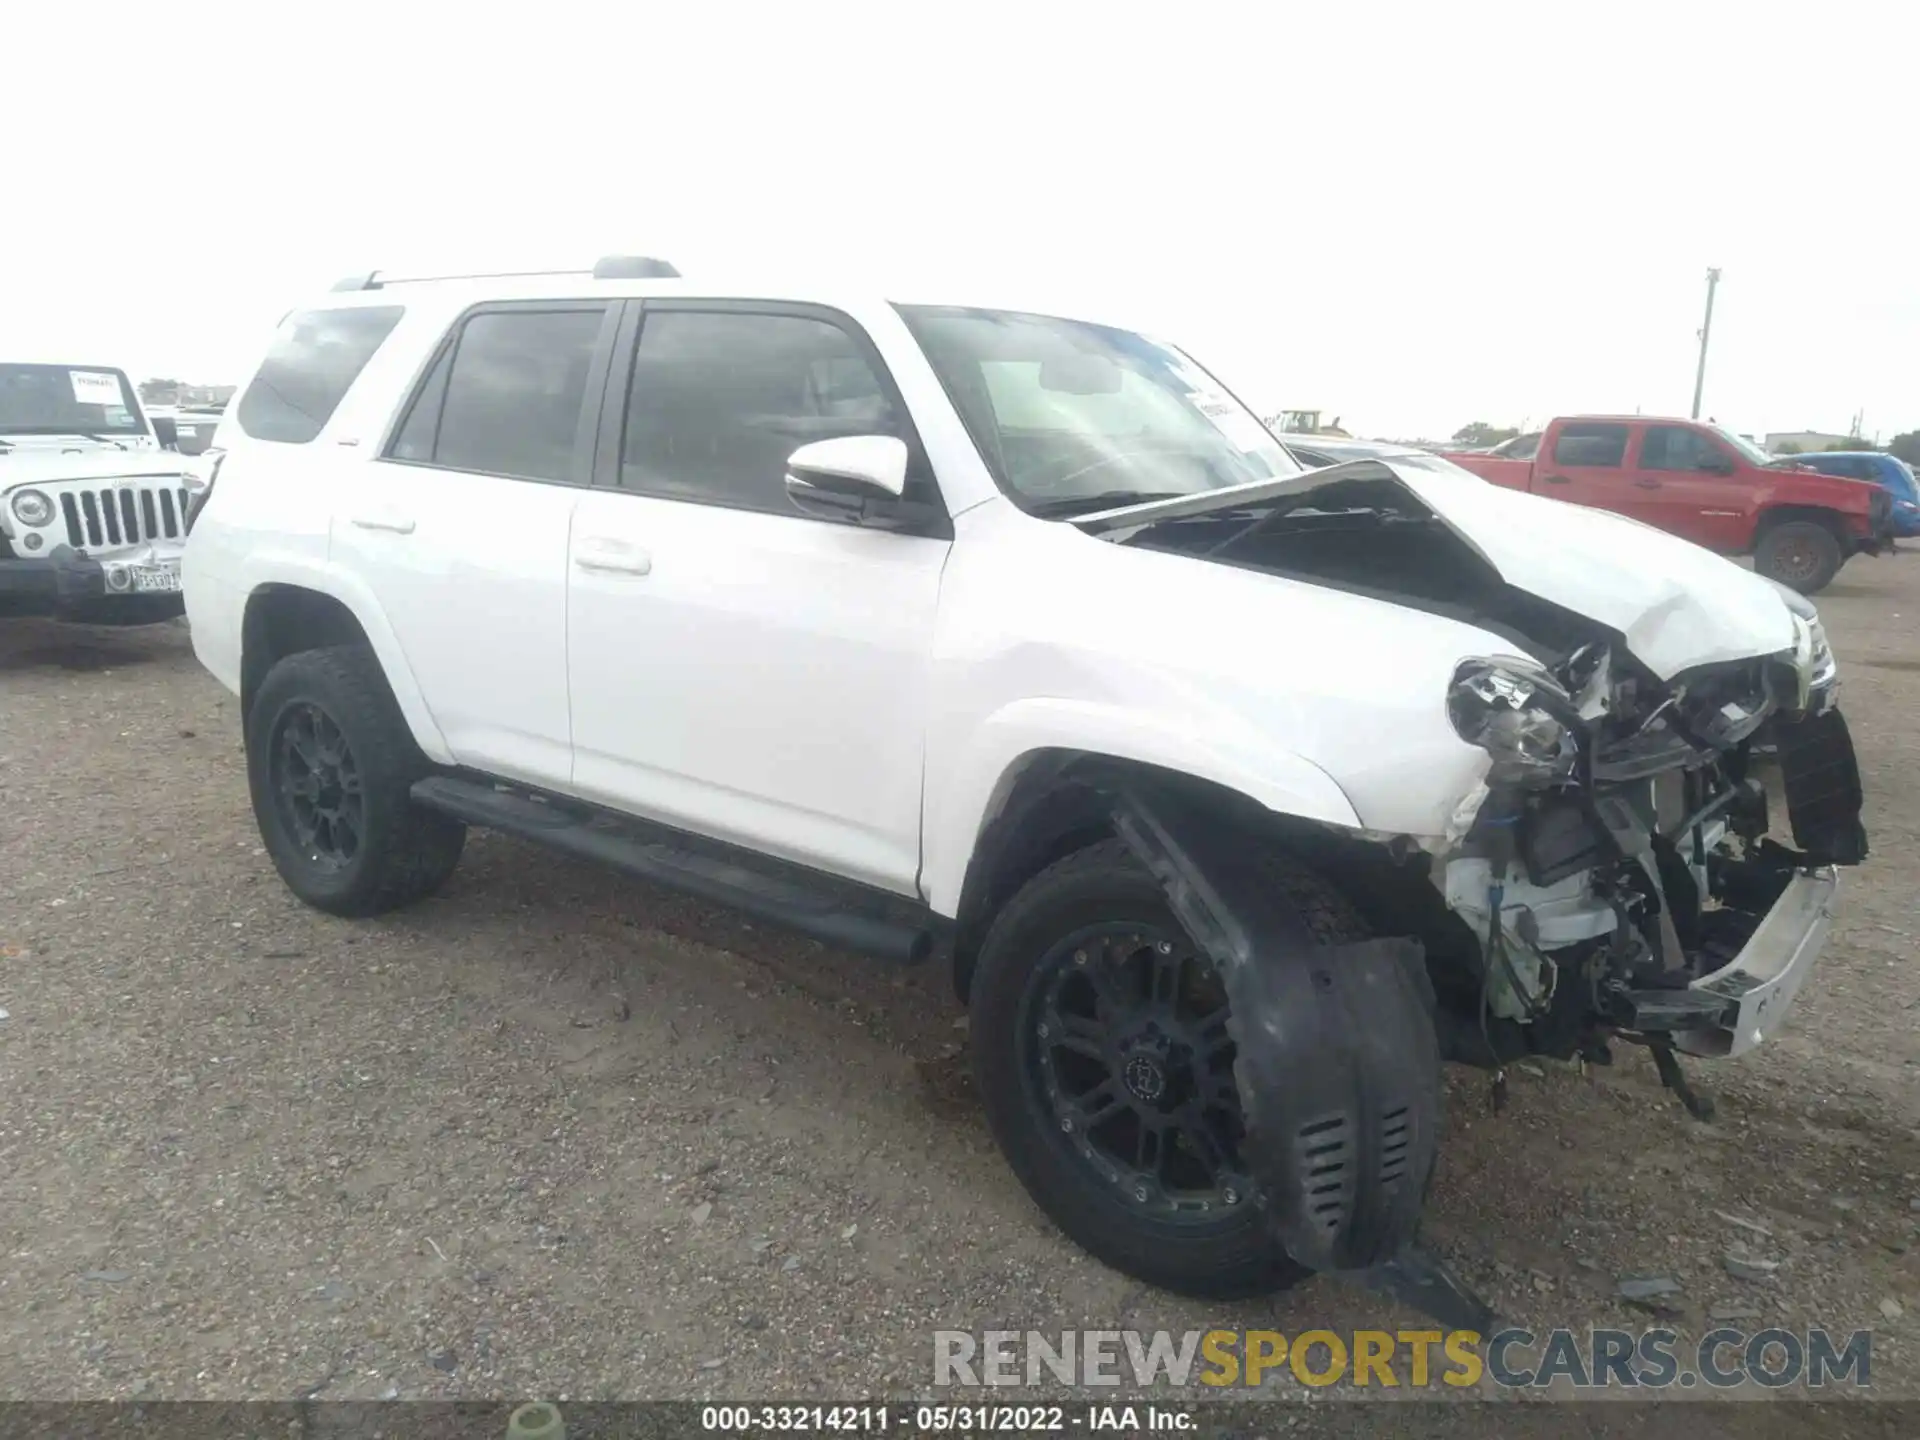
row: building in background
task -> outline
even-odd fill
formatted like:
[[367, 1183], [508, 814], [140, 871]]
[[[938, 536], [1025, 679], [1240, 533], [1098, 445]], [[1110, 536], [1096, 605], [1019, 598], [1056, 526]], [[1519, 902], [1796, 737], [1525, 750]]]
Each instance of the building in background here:
[[1764, 438], [1764, 449], [1773, 454], [1796, 453], [1816, 453], [1835, 448], [1865, 448], [1870, 443], [1858, 436], [1817, 432], [1768, 432]]

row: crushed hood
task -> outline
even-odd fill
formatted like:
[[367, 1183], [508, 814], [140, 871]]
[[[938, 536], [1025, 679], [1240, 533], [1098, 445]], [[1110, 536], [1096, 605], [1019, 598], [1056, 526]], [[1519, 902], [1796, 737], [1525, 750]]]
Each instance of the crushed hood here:
[[1352, 481], [1394, 480], [1499, 573], [1506, 584], [1617, 631], [1635, 657], [1663, 680], [1698, 666], [1777, 653], [1795, 644], [1791, 612], [1771, 583], [1698, 546], [1624, 517], [1499, 487], [1465, 474], [1431, 470], [1390, 460], [1356, 461], [1298, 475], [1098, 512], [1071, 520], [1085, 532], [1121, 540], [1159, 522], [1252, 507]]

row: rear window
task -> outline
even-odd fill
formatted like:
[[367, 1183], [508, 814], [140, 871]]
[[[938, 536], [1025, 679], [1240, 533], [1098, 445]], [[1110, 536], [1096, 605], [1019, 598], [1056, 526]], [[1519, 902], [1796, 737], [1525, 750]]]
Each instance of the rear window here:
[[470, 313], [425, 377], [389, 452], [389, 458], [468, 472], [534, 480], [585, 482], [587, 462], [580, 445], [583, 412], [596, 346], [607, 319], [607, 306], [573, 304], [552, 309], [519, 307]]
[[251, 438], [284, 443], [307, 443], [316, 438], [362, 370], [401, 318], [403, 306], [377, 306], [294, 312], [282, 323], [257, 374], [238, 401], [235, 412], [240, 429]]

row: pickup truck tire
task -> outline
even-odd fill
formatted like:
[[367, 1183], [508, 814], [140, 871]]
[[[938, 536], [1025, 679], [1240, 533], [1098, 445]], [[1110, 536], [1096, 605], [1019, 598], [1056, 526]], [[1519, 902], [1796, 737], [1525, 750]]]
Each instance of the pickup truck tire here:
[[1758, 573], [1786, 585], [1801, 594], [1814, 594], [1825, 588], [1839, 572], [1845, 560], [1845, 553], [1832, 530], [1814, 520], [1786, 520], [1769, 527], [1761, 534], [1755, 548], [1755, 568]]
[[297, 652], [277, 662], [263, 679], [246, 719], [246, 744], [251, 801], [265, 846], [283, 880], [300, 900], [325, 912], [350, 918], [380, 914], [420, 900], [442, 886], [458, 864], [467, 828], [456, 820], [418, 807], [410, 801], [410, 785], [429, 771], [372, 652], [363, 646], [339, 646]]
[[[1147, 1125], [1124, 1112], [1165, 1085], [1169, 1099], [1208, 1095], [1206, 1130], [1216, 1142], [1239, 1121], [1230, 1046], [1194, 1062], [1191, 1047], [1175, 1042], [1171, 1053], [1129, 1048], [1162, 1040], [1137, 1033], [1155, 1024], [1133, 1012], [1096, 1042], [1086, 1010], [1108, 1012], [1087, 976], [1159, 975], [1161, 965], [1174, 965], [1173, 991], [1199, 992], [1199, 1004], [1169, 1016], [1165, 1031], [1191, 1039], [1201, 1032], [1224, 1041], [1225, 994], [1175, 918], [1158, 884], [1120, 840], [1111, 839], [1060, 860], [1025, 884], [994, 921], [981, 948], [972, 985], [970, 1031], [976, 1080], [995, 1140], [1034, 1201], [1077, 1244], [1113, 1268], [1171, 1292], [1213, 1299], [1245, 1298], [1283, 1290], [1311, 1273], [1286, 1255], [1253, 1200], [1254, 1186], [1229, 1142], [1225, 1182], [1208, 1189], [1156, 1184], [1150, 1196], [1140, 1184], [1139, 1154], [1114, 1156]], [[1275, 880], [1325, 943], [1364, 938], [1365, 931], [1344, 898], [1313, 876], [1276, 854]], [[1180, 1125], [1173, 1140], [1155, 1142], [1155, 1176], [1192, 1164], [1208, 1142]], [[1130, 991], [1129, 999], [1146, 1007], [1163, 987], [1150, 978]], [[1080, 1056], [1069, 1044], [1106, 1051], [1106, 1061]]]

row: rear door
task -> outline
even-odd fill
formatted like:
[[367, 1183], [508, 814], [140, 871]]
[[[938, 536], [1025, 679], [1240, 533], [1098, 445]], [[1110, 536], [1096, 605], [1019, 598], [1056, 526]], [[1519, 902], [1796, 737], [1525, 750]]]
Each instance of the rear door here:
[[1649, 424], [1641, 431], [1632, 461], [1630, 478], [1643, 518], [1662, 529], [1720, 552], [1738, 552], [1748, 544], [1752, 531], [1751, 483], [1741, 478], [1744, 468], [1739, 459], [1700, 429], [1683, 425]]
[[1633, 426], [1621, 421], [1576, 421], [1563, 424], [1553, 433], [1551, 446], [1535, 457], [1534, 472], [1538, 494], [1589, 507], [1605, 509], [1640, 519], [1651, 520], [1644, 492], [1638, 491], [1629, 483], [1626, 461]]
[[372, 585], [448, 747], [460, 763], [539, 784], [564, 786], [572, 766], [566, 666], [567, 541], [574, 506], [591, 478], [595, 423], [611, 347], [615, 308], [606, 301], [540, 301], [480, 304], [458, 317], [423, 372], [381, 451], [343, 490], [331, 531], [333, 559]]
[[[567, 637], [577, 793], [639, 814], [903, 894], [916, 893], [929, 673], [940, 581], [952, 525], [900, 395], [872, 341], [849, 316], [821, 307], [755, 302], [650, 301], [635, 308], [619, 343], [600, 443], [602, 485], [582, 496], [572, 526]], [[899, 435], [911, 454], [905, 497], [870, 526], [811, 517], [797, 509], [784, 492], [786, 456], [809, 440], [874, 433]]]

